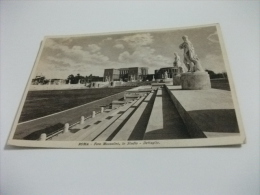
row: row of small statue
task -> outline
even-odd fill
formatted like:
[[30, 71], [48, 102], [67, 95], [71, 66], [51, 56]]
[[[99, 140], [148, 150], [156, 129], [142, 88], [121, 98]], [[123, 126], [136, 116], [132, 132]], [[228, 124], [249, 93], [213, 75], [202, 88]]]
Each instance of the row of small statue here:
[[194, 47], [193, 46], [191, 42], [189, 41], [188, 36], [184, 35], [182, 38], [184, 42], [179, 46], [179, 48], [184, 50], [184, 66], [181, 62], [180, 57], [178, 54], [179, 53], [174, 53], [175, 56], [173, 64], [174, 67], [178, 67], [179, 69], [179, 73], [192, 72], [201, 71], [199, 72], [204, 72], [204, 70], [201, 65], [199, 59], [195, 53]]

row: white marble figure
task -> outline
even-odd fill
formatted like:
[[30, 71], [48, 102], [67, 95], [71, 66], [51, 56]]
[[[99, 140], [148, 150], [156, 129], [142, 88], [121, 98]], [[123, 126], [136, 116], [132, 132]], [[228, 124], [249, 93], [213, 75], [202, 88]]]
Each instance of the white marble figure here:
[[187, 67], [189, 72], [193, 72], [198, 71], [204, 72], [204, 70], [201, 65], [199, 59], [195, 53], [194, 47], [193, 47], [192, 43], [188, 40], [188, 36], [184, 35], [182, 38], [184, 42], [179, 46], [180, 49], [184, 49], [184, 63]]
[[165, 79], [168, 79], [168, 75], [167, 71], [165, 71], [164, 76]]
[[178, 68], [179, 72], [178, 70], [178, 74], [184, 73], [188, 71], [187, 67], [181, 63], [180, 56], [179, 57], [178, 53], [174, 53], [175, 58], [174, 59], [173, 66], [177, 68]]
[[176, 53], [174, 53], [174, 59], [173, 66], [176, 67], [181, 67], [181, 63], [180, 56]]

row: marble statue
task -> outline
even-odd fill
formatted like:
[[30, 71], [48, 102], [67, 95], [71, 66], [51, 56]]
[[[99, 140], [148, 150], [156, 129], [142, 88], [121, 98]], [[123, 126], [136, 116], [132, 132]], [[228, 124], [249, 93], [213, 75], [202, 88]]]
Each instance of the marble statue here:
[[167, 71], [165, 71], [164, 76], [165, 79], [168, 79], [168, 75]]
[[194, 72], [196, 71], [205, 72], [200, 63], [199, 59], [195, 53], [194, 47], [193, 47], [192, 43], [188, 40], [188, 36], [184, 35], [182, 38], [184, 42], [179, 46], [180, 49], [184, 49], [184, 63], [187, 67], [189, 72]]
[[174, 67], [178, 68], [179, 72], [180, 73], [184, 73], [188, 71], [187, 67], [181, 63], [180, 56], [179, 57], [178, 53], [174, 53], [175, 58], [174, 56], [174, 62], [173, 63]]
[[174, 62], [173, 63], [174, 67], [181, 67], [181, 65], [180, 56], [176, 53], [174, 53]]

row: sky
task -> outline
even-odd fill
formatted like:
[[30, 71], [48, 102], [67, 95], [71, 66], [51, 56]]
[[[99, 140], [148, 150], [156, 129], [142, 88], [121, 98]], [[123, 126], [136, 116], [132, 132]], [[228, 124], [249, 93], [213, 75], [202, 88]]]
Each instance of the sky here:
[[146, 31], [130, 33], [124, 33], [100, 35], [82, 36], [70, 36], [55, 38], [47, 38], [44, 43], [43, 49], [40, 55], [35, 75], [42, 75], [49, 79], [54, 78], [65, 79], [71, 74], [75, 75], [79, 74], [83, 76], [88, 76], [91, 74], [97, 76], [103, 76], [104, 69], [113, 68], [142, 67], [149, 67], [148, 73], [153, 74], [155, 69], [159, 69], [165, 67], [173, 66], [174, 56], [174, 52], [178, 53], [183, 61], [183, 50], [179, 50], [179, 46], [183, 41], [181, 36], [187, 35], [192, 43], [204, 69], [212, 70], [216, 73], [225, 71], [225, 66], [215, 25], [207, 27], [193, 28], [187, 29], [155, 31]]

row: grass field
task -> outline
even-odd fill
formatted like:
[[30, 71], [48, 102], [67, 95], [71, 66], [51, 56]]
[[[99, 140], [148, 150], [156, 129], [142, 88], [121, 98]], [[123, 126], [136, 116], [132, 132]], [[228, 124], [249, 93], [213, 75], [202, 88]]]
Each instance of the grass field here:
[[22, 122], [34, 119], [51, 114], [81, 105], [103, 98], [111, 95], [116, 94], [134, 87], [122, 87], [120, 88], [108, 88], [86, 89], [62, 90], [35, 91], [29, 91], [26, 100], [20, 117], [19, 122]]

